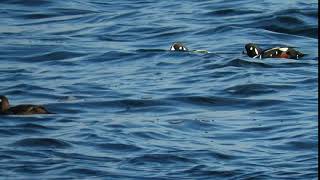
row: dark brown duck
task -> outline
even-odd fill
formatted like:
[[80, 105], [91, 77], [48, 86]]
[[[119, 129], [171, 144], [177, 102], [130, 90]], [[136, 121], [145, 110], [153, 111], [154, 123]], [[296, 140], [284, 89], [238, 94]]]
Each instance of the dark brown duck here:
[[0, 96], [1, 103], [0, 110], [0, 115], [11, 115], [9, 114], [16, 115], [23, 115], [42, 114], [54, 114], [47, 110], [42, 106], [38, 105], [34, 105], [28, 104], [20, 105], [12, 107], [11, 108], [8, 99], [4, 96]]

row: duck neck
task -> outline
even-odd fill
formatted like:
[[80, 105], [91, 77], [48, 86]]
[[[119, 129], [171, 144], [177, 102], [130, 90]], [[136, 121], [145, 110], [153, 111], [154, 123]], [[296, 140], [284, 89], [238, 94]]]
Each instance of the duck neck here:
[[4, 112], [8, 110], [9, 108], [9, 102], [7, 98], [3, 96], [1, 98], [1, 112]]

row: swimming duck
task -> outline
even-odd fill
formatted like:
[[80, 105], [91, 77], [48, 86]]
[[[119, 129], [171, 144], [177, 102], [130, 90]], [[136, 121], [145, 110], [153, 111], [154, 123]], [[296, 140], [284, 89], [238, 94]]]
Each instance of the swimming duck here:
[[2, 114], [9, 115], [7, 114], [18, 115], [23, 115], [40, 114], [54, 114], [46, 110], [43, 106], [37, 105], [30, 105], [30, 104], [14, 106], [15, 107], [10, 107], [8, 99], [4, 96], [0, 96], [1, 103], [0, 106], [0, 115]]
[[304, 56], [304, 54], [298, 51], [291, 47], [276, 47], [264, 50], [263, 50], [253, 43], [249, 43], [245, 45], [246, 53], [249, 57], [256, 58], [261, 58], [259, 59], [266, 58], [281, 58], [294, 59], [298, 59]]
[[180, 42], [175, 42], [175, 44], [174, 42], [170, 48], [170, 51], [183, 51], [181, 52], [185, 51], [186, 53], [186, 51], [194, 53], [202, 53], [200, 54], [212, 53], [207, 50], [190, 50], [184, 45]]
[[180, 42], [175, 42], [175, 44], [174, 42], [170, 48], [171, 51], [188, 51], [188, 48], [185, 46]]

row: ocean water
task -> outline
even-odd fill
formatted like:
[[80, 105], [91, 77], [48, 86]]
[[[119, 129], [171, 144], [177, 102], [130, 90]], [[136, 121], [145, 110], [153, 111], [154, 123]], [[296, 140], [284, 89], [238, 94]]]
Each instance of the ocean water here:
[[[318, 3], [314, 0], [267, 1], [245, 0], [166, 1], [144, 0], [131, 1], [127, 0], [112, 1], [96, 0], [1, 0], [0, 8], [0, 94], [7, 96], [12, 105], [31, 103], [44, 105], [56, 115], [0, 116], [0, 179], [193, 179], [318, 179]], [[295, 47], [308, 55], [300, 60], [276, 59], [251, 59], [242, 53], [245, 43], [254, 42], [265, 48], [281, 45]], [[205, 49], [211, 53], [173, 52], [167, 51], [174, 41], [184, 42], [189, 49]]]

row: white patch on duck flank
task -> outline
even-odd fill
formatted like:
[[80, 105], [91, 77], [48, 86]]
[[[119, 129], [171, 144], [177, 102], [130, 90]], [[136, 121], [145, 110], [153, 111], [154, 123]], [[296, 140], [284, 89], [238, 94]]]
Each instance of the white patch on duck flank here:
[[184, 47], [179, 47], [179, 50], [182, 50], [183, 48]]
[[257, 49], [258, 48], [254, 48], [256, 54], [258, 55], [259, 53]]
[[173, 51], [175, 50], [174, 46], [171, 46], [170, 50]]
[[278, 55], [278, 51], [276, 49], [275, 54]]
[[273, 50], [280, 49], [280, 47], [276, 47], [274, 48], [268, 49], [263, 52], [268, 52]]
[[280, 51], [284, 51], [284, 52], [288, 51], [288, 48], [279, 48]]

